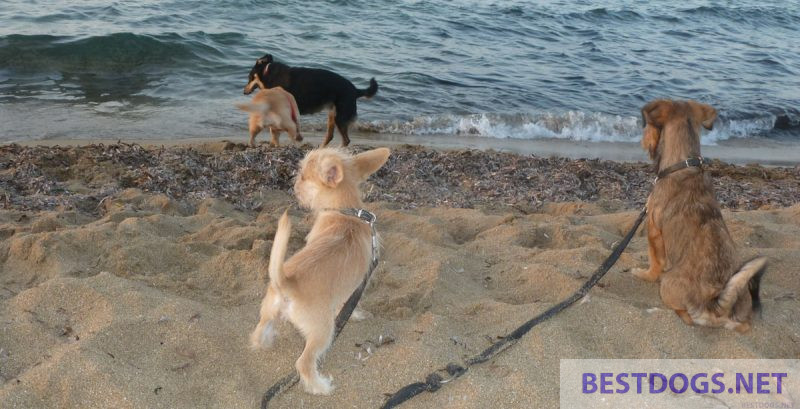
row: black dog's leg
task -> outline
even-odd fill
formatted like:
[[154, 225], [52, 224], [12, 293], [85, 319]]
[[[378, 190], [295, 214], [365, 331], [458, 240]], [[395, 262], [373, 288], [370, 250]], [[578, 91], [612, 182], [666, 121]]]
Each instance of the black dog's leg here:
[[343, 139], [342, 146], [348, 146], [350, 142], [348, 134], [348, 127], [355, 119], [357, 114], [356, 107], [356, 99], [354, 98], [348, 99], [346, 103], [340, 103], [336, 105], [336, 110], [335, 123], [337, 128]]
[[327, 131], [322, 147], [324, 147], [329, 144], [333, 137], [336, 111], [335, 108], [328, 112], [328, 116]]
[[350, 141], [348, 134], [348, 124], [340, 125], [338, 122], [336, 125], [338, 130], [342, 137], [342, 146], [345, 147], [349, 145]]

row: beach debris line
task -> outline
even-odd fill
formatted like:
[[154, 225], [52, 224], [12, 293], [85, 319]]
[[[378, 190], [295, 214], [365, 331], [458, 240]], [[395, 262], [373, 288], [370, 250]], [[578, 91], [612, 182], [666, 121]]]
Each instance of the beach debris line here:
[[[256, 211], [262, 204], [264, 191], [289, 191], [293, 184], [296, 165], [312, 145], [272, 148], [262, 145], [252, 150], [231, 141], [187, 146], [149, 147], [124, 143], [77, 146], [38, 146], [0, 145], [0, 208], [24, 211], [66, 209], [94, 215], [102, 215], [109, 201], [126, 189], [133, 188], [152, 193], [161, 193], [185, 206], [196, 206], [206, 198], [222, 198], [242, 210]], [[456, 208], [497, 207], [513, 207], [523, 212], [534, 211], [544, 203], [605, 200], [617, 210], [634, 209], [643, 205], [654, 175], [651, 165], [643, 163], [620, 163], [611, 161], [556, 158], [478, 150], [438, 151], [415, 146], [401, 146], [394, 149], [392, 157], [367, 183], [364, 190], [368, 201], [391, 201], [404, 208], [447, 206]], [[800, 201], [800, 166], [790, 168], [730, 165], [716, 160], [707, 168], [714, 178], [715, 192], [722, 207], [740, 210], [790, 206]]]
[[554, 316], [584, 297], [595, 286], [617, 261], [619, 257], [635, 234], [645, 217], [647, 212], [645, 207], [640, 213], [630, 230], [623, 239], [613, 250], [609, 256], [594, 273], [581, 287], [568, 298], [553, 306], [523, 324], [499, 341], [494, 343], [479, 354], [466, 360], [463, 365], [452, 363], [447, 364], [444, 370], [451, 378], [445, 379], [436, 371], [427, 375], [424, 382], [412, 383], [389, 395], [387, 400], [381, 408], [386, 409], [394, 408], [425, 391], [434, 392], [440, 389], [442, 385], [452, 381], [466, 373], [470, 367], [487, 361], [513, 345], [533, 328], [540, 323]]

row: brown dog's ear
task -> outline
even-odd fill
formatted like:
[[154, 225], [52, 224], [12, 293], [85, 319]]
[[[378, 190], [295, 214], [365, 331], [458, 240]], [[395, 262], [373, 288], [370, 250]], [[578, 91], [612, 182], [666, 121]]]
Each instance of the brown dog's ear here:
[[641, 145], [643, 149], [647, 150], [651, 159], [655, 159], [657, 155], [657, 150], [660, 138], [660, 130], [654, 126], [649, 124], [645, 126], [644, 133], [643, 137], [641, 141]]
[[344, 176], [343, 165], [341, 159], [335, 156], [327, 156], [321, 159], [319, 166], [319, 178], [327, 187], [335, 188], [343, 180]]
[[268, 73], [271, 63], [267, 63], [262, 72], [262, 77], [266, 77]]
[[717, 117], [717, 112], [714, 108], [709, 105], [705, 104], [698, 104], [700, 105], [703, 117], [701, 122], [703, 126], [708, 130], [713, 130], [713, 124]]
[[667, 100], [656, 100], [649, 103], [644, 106], [641, 111], [644, 129], [644, 134], [641, 143], [643, 149], [647, 150], [651, 159], [655, 159], [657, 155], [657, 150], [660, 138], [662, 128], [668, 120], [672, 110], [672, 102]]
[[645, 105], [641, 110], [642, 118], [644, 123], [643, 126], [652, 125], [659, 129], [662, 128], [669, 118], [672, 111], [672, 101], [664, 100], [655, 100]]
[[390, 150], [387, 148], [379, 148], [361, 153], [355, 156], [354, 162], [356, 170], [361, 178], [365, 180], [370, 175], [378, 170], [388, 159], [390, 155]]

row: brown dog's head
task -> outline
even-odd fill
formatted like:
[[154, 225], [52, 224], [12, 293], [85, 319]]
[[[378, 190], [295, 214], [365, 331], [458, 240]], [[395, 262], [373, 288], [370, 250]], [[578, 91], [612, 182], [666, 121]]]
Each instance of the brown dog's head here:
[[663, 130], [669, 123], [680, 123], [680, 121], [688, 121], [688, 125], [699, 135], [701, 125], [709, 130], [713, 129], [713, 124], [717, 116], [716, 110], [709, 105], [691, 101], [654, 100], [648, 103], [641, 110], [644, 128], [644, 134], [641, 143], [642, 147], [649, 152], [651, 159], [656, 159], [659, 155], [658, 149]]
[[328, 208], [358, 207], [362, 205], [358, 186], [387, 161], [391, 151], [386, 148], [378, 148], [355, 155], [351, 155], [343, 150], [334, 148], [321, 148], [309, 152], [301, 162], [299, 171], [294, 186], [295, 194], [300, 204], [305, 207], [316, 210]]

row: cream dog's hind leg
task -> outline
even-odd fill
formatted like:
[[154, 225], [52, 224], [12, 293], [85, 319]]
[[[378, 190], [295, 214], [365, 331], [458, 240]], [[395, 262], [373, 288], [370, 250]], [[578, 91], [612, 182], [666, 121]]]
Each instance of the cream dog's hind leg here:
[[254, 350], [263, 347], [270, 347], [277, 333], [275, 329], [275, 321], [281, 312], [284, 301], [277, 289], [270, 285], [264, 298], [263, 297], [260, 313], [260, 320], [250, 337], [251, 346]]

